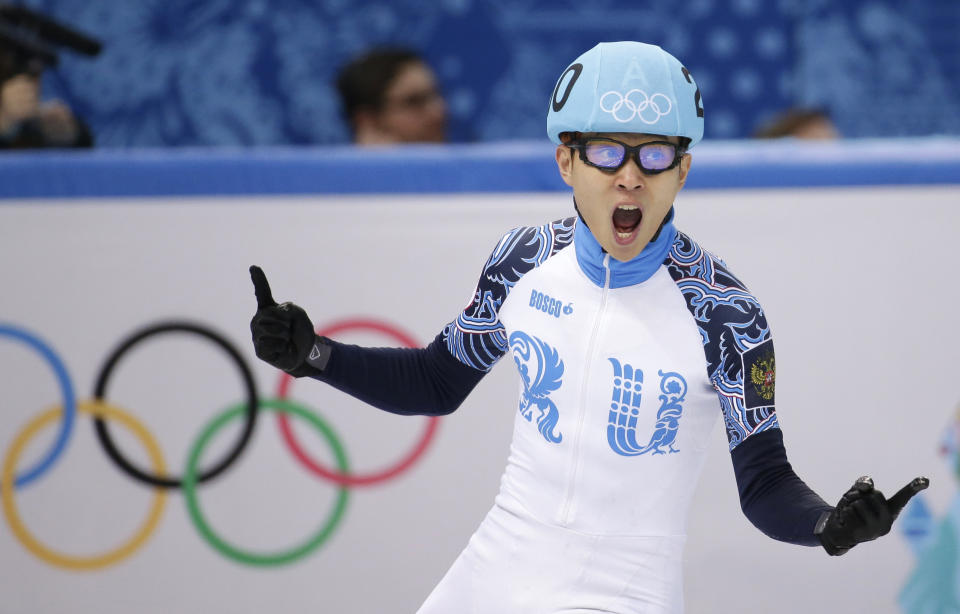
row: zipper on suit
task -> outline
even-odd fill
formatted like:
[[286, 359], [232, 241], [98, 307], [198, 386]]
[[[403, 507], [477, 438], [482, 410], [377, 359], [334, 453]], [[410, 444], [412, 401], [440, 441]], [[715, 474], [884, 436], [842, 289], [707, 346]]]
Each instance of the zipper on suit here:
[[560, 524], [565, 525], [569, 523], [573, 499], [575, 495], [575, 484], [579, 470], [580, 456], [580, 441], [587, 411], [588, 383], [591, 369], [594, 362], [593, 357], [602, 318], [605, 310], [610, 283], [610, 255], [606, 253], [603, 263], [605, 271], [605, 279], [602, 291], [600, 305], [594, 323], [587, 349], [583, 376], [581, 384], [578, 420], [576, 429], [573, 434], [571, 468], [559, 520]]

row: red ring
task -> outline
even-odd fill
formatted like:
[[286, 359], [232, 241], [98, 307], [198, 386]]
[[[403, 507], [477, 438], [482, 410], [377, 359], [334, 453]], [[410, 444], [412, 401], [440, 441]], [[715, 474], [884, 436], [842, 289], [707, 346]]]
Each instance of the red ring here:
[[[287, 414], [279, 413], [277, 417], [282, 436], [296, 458], [310, 471], [323, 478], [344, 486], [366, 486], [375, 484], [391, 479], [411, 467], [424, 453], [433, 439], [439, 424], [439, 417], [430, 417], [420, 438], [412, 451], [395, 464], [380, 470], [365, 474], [355, 474], [347, 472], [341, 472], [325, 467], [307, 455], [295, 438]], [[393, 338], [407, 347], [413, 348], [420, 347], [419, 343], [406, 333], [387, 323], [378, 320], [358, 318], [338, 321], [316, 331], [318, 335], [330, 337], [336, 333], [352, 330], [372, 330]], [[282, 399], [286, 399], [290, 385], [295, 378], [283, 372], [277, 388], [277, 396]]]

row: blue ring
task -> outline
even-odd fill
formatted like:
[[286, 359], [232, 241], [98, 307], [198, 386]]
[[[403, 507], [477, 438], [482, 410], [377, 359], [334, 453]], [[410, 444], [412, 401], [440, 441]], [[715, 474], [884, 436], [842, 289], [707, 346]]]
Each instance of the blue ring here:
[[57, 438], [44, 457], [34, 466], [16, 477], [14, 483], [15, 487], [21, 487], [33, 481], [48, 469], [62, 453], [71, 434], [74, 424], [76, 412], [76, 399], [70, 378], [63, 363], [55, 353], [43, 340], [26, 330], [7, 324], [0, 323], [0, 337], [5, 336], [23, 342], [37, 351], [50, 365], [54, 370], [60, 386], [63, 398], [63, 418]]

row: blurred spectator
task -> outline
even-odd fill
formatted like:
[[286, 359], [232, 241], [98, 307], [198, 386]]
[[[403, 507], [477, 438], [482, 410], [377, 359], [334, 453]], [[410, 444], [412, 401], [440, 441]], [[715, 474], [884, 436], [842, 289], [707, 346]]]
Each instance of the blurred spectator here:
[[434, 72], [416, 52], [403, 48], [382, 48], [370, 51], [349, 62], [339, 73], [337, 83], [345, 115], [350, 124], [354, 144], [365, 145], [446, 141], [447, 109], [445, 100], [439, 90]]
[[18, 57], [0, 46], [0, 149], [59, 148], [92, 147], [93, 136], [83, 121], [77, 118], [66, 104], [58, 100], [41, 102], [41, 76], [43, 65], [39, 62], [23, 67], [18, 65]]
[[840, 135], [828, 113], [822, 109], [793, 108], [780, 113], [756, 130], [753, 134], [754, 138], [772, 138], [791, 137], [801, 139], [826, 140], [839, 138]]

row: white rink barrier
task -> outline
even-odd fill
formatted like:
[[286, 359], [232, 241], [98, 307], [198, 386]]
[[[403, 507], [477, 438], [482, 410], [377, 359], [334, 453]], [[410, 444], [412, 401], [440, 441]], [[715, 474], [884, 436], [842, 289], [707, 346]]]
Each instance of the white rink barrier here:
[[[488, 254], [504, 231], [573, 214], [570, 194], [553, 187], [540, 191], [312, 194], [160, 194], [27, 197], [22, 184], [0, 203], [0, 461], [4, 471], [3, 519], [0, 523], [0, 612], [307, 612], [370, 614], [414, 612], [466, 543], [496, 495], [517, 407], [515, 369], [508, 358], [495, 367], [456, 413], [436, 421], [381, 413], [316, 382], [300, 380], [281, 390], [282, 377], [254, 357], [248, 325], [256, 305], [247, 267], [261, 265], [278, 301], [292, 300], [305, 308], [318, 327], [340, 326], [333, 335], [351, 343], [385, 345], [426, 344], [465, 306]], [[778, 411], [790, 459], [799, 476], [832, 504], [860, 475], [869, 474], [888, 495], [919, 474], [932, 480], [922, 498], [935, 523], [945, 516], [956, 495], [956, 478], [941, 448], [960, 401], [956, 235], [960, 227], [960, 179], [950, 183], [950, 161], [941, 178], [897, 186], [883, 181], [785, 187], [702, 186], [680, 193], [675, 224], [722, 258], [762, 302], [773, 331], [778, 357]], [[897, 524], [890, 535], [833, 559], [819, 549], [786, 545], [762, 536], [741, 514], [724, 432], [718, 427], [691, 512], [685, 578], [687, 612], [902, 612], [898, 600], [918, 566], [918, 551]], [[314, 468], [297, 459], [273, 409], [261, 411], [245, 444], [225, 470], [190, 489], [154, 487], [122, 470], [105, 450], [90, 410], [97, 387], [116, 412], [104, 417], [116, 454], [142, 475], [152, 475], [160, 457], [170, 479], [183, 477], [193, 452], [200, 474], [228, 458], [245, 436], [243, 404], [249, 391], [236, 361], [248, 365], [259, 399], [287, 396], [293, 442]], [[237, 358], [196, 330], [157, 332], [132, 345], [104, 374], [107, 359], [124, 339], [148, 326], [174, 321], [211, 332], [239, 351]], [[337, 474], [332, 438], [341, 443], [354, 482], [341, 487], [321, 470]], [[61, 406], [71, 387], [77, 410], [68, 429], [60, 412], [39, 424], [43, 412]], [[235, 415], [212, 427], [210, 422], [233, 406]], [[755, 160], [753, 173], [774, 172]]]

